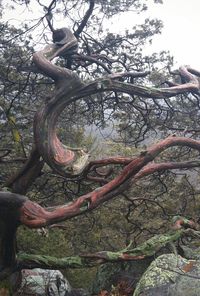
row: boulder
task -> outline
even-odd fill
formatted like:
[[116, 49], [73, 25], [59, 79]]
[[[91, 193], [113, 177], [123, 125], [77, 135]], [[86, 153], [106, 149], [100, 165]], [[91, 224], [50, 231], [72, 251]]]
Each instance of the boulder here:
[[48, 270], [37, 268], [30, 270], [26, 269], [21, 271], [21, 283], [20, 287], [15, 295], [28, 295], [47, 296], [45, 295], [54, 296], [64, 296], [71, 292], [71, 287], [68, 281], [67, 281], [59, 270]]
[[133, 296], [196, 296], [200, 295], [200, 260], [188, 260], [178, 255], [174, 254], [164, 254], [155, 259], [151, 264], [143, 275], [138, 283], [134, 292]]

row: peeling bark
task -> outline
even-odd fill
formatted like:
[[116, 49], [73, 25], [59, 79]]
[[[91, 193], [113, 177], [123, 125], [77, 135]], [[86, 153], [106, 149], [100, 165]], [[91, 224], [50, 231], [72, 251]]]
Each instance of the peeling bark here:
[[[60, 206], [53, 209], [44, 208], [35, 203], [28, 200], [24, 203], [21, 209], [20, 219], [21, 223], [31, 228], [41, 227], [66, 220], [92, 210], [96, 208], [103, 203], [118, 195], [133, 185], [133, 182], [142, 177], [153, 173], [160, 170], [195, 167], [200, 166], [199, 161], [175, 163], [160, 163], [162, 164], [151, 163], [161, 152], [170, 147], [177, 146], [186, 146], [200, 151], [200, 141], [179, 137], [169, 137], [164, 140], [157, 143], [142, 154], [131, 161], [124, 167], [119, 175], [109, 182], [91, 192], [79, 197], [73, 202], [69, 204]], [[123, 163], [124, 159], [122, 159]]]
[[[129, 260], [137, 259], [144, 256], [150, 256], [157, 249], [157, 245], [162, 245], [167, 242], [175, 240], [185, 232], [181, 229], [166, 236], [157, 237], [142, 248], [117, 252], [102, 252], [73, 257], [56, 260], [49, 257], [41, 256], [37, 257], [25, 255], [19, 255], [16, 262], [16, 231], [18, 226], [23, 224], [31, 228], [37, 228], [63, 221], [92, 210], [126, 190], [140, 178], [160, 170], [199, 167], [199, 161], [192, 161], [177, 163], [156, 163], [152, 162], [158, 155], [169, 147], [178, 146], [185, 146], [200, 151], [200, 141], [179, 137], [169, 137], [155, 144], [135, 158], [127, 158], [119, 157], [89, 162], [89, 154], [80, 148], [72, 149], [62, 144], [56, 133], [56, 124], [59, 116], [65, 107], [73, 102], [89, 95], [107, 91], [123, 92], [128, 94], [141, 96], [145, 98], [163, 99], [188, 92], [199, 93], [199, 83], [196, 76], [200, 76], [199, 72], [188, 67], [180, 67], [179, 73], [186, 83], [160, 89], [125, 83], [117, 80], [122, 77], [134, 75], [142, 77], [148, 74], [144, 72], [139, 73], [115, 73], [88, 83], [83, 83], [75, 73], [68, 69], [64, 69], [51, 63], [52, 59], [58, 56], [65, 56], [77, 46], [77, 40], [69, 30], [65, 29], [66, 34], [65, 43], [61, 46], [54, 44], [47, 46], [42, 51], [34, 53], [33, 60], [40, 72], [53, 79], [55, 83], [55, 89], [36, 113], [34, 121], [34, 148], [28, 160], [19, 172], [6, 183], [14, 192], [25, 193], [30, 184], [39, 176], [44, 162], [59, 174], [69, 178], [86, 177], [96, 167], [112, 164], [121, 164], [123, 168], [117, 177], [104, 185], [78, 198], [72, 203], [52, 208], [44, 208], [21, 195], [5, 192], [0, 192], [0, 278], [4, 277], [8, 270], [16, 268], [18, 263], [22, 266], [51, 268], [60, 266], [90, 266], [97, 263], [102, 263], [106, 261]], [[94, 1], [90, 0], [91, 12]], [[78, 27], [82, 29], [84, 22]]]

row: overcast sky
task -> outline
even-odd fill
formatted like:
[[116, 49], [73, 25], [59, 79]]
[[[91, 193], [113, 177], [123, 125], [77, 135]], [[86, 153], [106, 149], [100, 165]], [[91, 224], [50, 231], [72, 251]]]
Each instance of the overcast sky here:
[[184, 64], [189, 65], [200, 70], [200, 41], [199, 37], [200, 33], [200, 0], [164, 0], [165, 5], [159, 5], [155, 6], [152, 12], [156, 16], [161, 18], [164, 23], [164, 27], [162, 35], [155, 39], [154, 46], [158, 46], [158, 48], [169, 48], [169, 49], [179, 64]]
[[[145, 13], [143, 17], [155, 17], [164, 21], [164, 28], [162, 34], [154, 38], [153, 46], [152, 44], [151, 49], [153, 51], [165, 50], [169, 49], [178, 65], [189, 65], [200, 70], [200, 60], [199, 56], [200, 50], [200, 43], [199, 39], [200, 29], [200, 0], [163, 0], [163, 5], [157, 4], [158, 5], [153, 4], [153, 0], [147, 0], [150, 9]], [[136, 22], [140, 22], [141, 17], [136, 15], [133, 11], [128, 13], [129, 14], [117, 16], [113, 22], [113, 31], [119, 30], [123, 27], [127, 27], [131, 28]], [[31, 13], [26, 12], [22, 9], [18, 11], [8, 12], [4, 15], [7, 20], [14, 19], [14, 22], [19, 24], [26, 15], [26, 19], [31, 18]], [[36, 18], [37, 14], [35, 11], [34, 15]]]
[[[154, 17], [160, 19], [164, 22], [164, 27], [161, 34], [153, 38], [153, 45], [151, 49], [153, 51], [161, 50], [165, 50], [169, 49], [171, 53], [174, 57], [178, 65], [189, 65], [200, 70], [200, 42], [199, 38], [200, 32], [200, 0], [164, 0], [162, 5], [159, 4], [155, 5], [152, 0], [148, 0], [149, 8], [145, 15], [147, 17]], [[135, 16], [131, 12], [124, 16], [120, 16], [115, 23], [115, 25], [120, 23], [130, 28], [134, 23], [136, 18], [140, 19], [140, 17]]]

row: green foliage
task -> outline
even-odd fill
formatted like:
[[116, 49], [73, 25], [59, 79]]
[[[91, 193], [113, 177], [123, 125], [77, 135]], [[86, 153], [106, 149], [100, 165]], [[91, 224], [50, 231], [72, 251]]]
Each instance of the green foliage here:
[[43, 232], [43, 230], [40, 231], [28, 229], [23, 227], [20, 227], [18, 231], [18, 246], [21, 251], [28, 253], [36, 254], [40, 253], [42, 255], [51, 255], [57, 257], [61, 256], [66, 256], [67, 252], [72, 251], [69, 249], [71, 249], [70, 245], [67, 240], [63, 231], [58, 229], [53, 229], [49, 231], [47, 229], [47, 233]]
[[[182, 215], [199, 219], [200, 198], [198, 182], [194, 182], [195, 177], [198, 181], [198, 171], [184, 172], [171, 172], [167, 171], [154, 174], [134, 183], [132, 189], [93, 212], [63, 223], [60, 228], [47, 228], [47, 236], [40, 236], [36, 230], [31, 230], [20, 227], [17, 234], [19, 251], [34, 254], [49, 255], [60, 257], [82, 253], [106, 250], [116, 251], [125, 247], [132, 241], [135, 247], [155, 234], [164, 232], [170, 225], [172, 216]], [[131, 157], [138, 155], [150, 144], [175, 131], [179, 135], [184, 134], [198, 138], [200, 134], [199, 125], [199, 98], [195, 95], [182, 95], [169, 99], [146, 99], [114, 92], [106, 92], [101, 94], [92, 95], [72, 104], [61, 114], [57, 128], [63, 144], [74, 147], [80, 146], [90, 151], [95, 138], [98, 146], [92, 153], [92, 159], [117, 155]], [[144, 52], [144, 46], [151, 44], [153, 36], [160, 34], [163, 26], [161, 21], [148, 19], [123, 33], [113, 33], [102, 29], [102, 20], [134, 8], [139, 12], [146, 10], [146, 1], [132, 0], [97, 0], [95, 10], [79, 38], [79, 53], [86, 59], [58, 60], [57, 63], [71, 68], [78, 73], [84, 81], [92, 80], [116, 72], [134, 72], [151, 70], [150, 76], [137, 78], [127, 77], [122, 80], [130, 84], [164, 86], [169, 77], [167, 70], [173, 65], [173, 60], [167, 51], [147, 56]], [[31, 57], [33, 52], [31, 37], [24, 37], [30, 25], [25, 24], [20, 30], [0, 22], [0, 91], [0, 125], [1, 155], [8, 150], [9, 154], [2, 158], [0, 184], [3, 189], [7, 179], [20, 169], [30, 152], [33, 140], [32, 124], [35, 112], [43, 103], [45, 99], [49, 99], [48, 92], [53, 89], [51, 80], [33, 72], [27, 72], [27, 67], [31, 66]], [[55, 206], [73, 201], [78, 197], [102, 185], [88, 180], [69, 180], [55, 174], [46, 164], [40, 176], [29, 189], [26, 196], [44, 206]], [[74, 1], [59, 1], [53, 9], [53, 20], [55, 12], [66, 16], [66, 22], [76, 30], [88, 8], [89, 1]], [[95, 271], [66, 271], [72, 285], [83, 288], [83, 281], [87, 287]], [[160, 156], [158, 161], [173, 160], [183, 160], [198, 156], [187, 149], [171, 149]], [[120, 173], [122, 166], [111, 166], [112, 174], [107, 177], [108, 181]], [[32, 1], [16, 0], [15, 3], [31, 5]], [[90, 125], [101, 131], [89, 133]], [[102, 130], [107, 132], [106, 139], [102, 135]], [[38, 6], [42, 5], [44, 12], [46, 8], [38, 0]], [[162, 0], [154, 0], [161, 4]]]
[[[32, 254], [36, 254], [54, 256], [58, 258], [69, 256], [75, 253], [74, 244], [77, 244], [77, 254], [86, 250], [83, 245], [81, 239], [78, 239], [75, 233], [75, 229], [70, 224], [66, 224], [66, 230], [62, 230], [57, 228], [53, 229], [36, 230], [32, 230], [22, 227], [20, 227], [17, 234], [19, 251]], [[96, 267], [92, 268], [80, 269], [72, 270], [68, 269], [63, 271], [64, 276], [68, 279], [73, 288], [89, 288], [94, 278], [96, 271]], [[76, 238], [74, 242], [73, 238], [74, 234]]]
[[105, 1], [99, 0], [98, 1], [101, 6], [101, 8], [102, 12], [109, 16], [112, 16], [121, 12], [127, 11], [130, 8], [135, 9], [139, 11], [143, 11], [147, 9], [147, 5], [146, 7], [145, 1], [135, 0], [109, 0]]
[[91, 284], [94, 280], [97, 269], [96, 267], [92, 268], [88, 268], [82, 269], [84, 268], [73, 270], [74, 269], [64, 270], [63, 273], [69, 281], [73, 288], [84, 288], [89, 289], [91, 288]]

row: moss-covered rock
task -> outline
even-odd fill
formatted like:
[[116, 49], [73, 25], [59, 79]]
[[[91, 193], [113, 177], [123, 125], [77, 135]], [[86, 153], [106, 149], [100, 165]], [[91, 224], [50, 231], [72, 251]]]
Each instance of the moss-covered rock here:
[[152, 263], [143, 275], [139, 282], [133, 295], [134, 296], [158, 296], [195, 296], [200, 295], [200, 261], [194, 260], [188, 260], [178, 255], [172, 254], [164, 254], [159, 257], [155, 260]]

